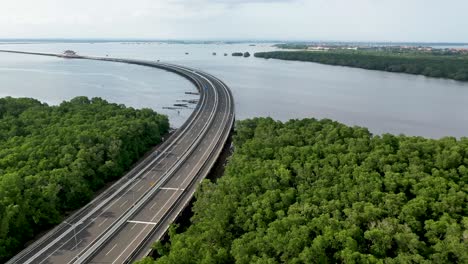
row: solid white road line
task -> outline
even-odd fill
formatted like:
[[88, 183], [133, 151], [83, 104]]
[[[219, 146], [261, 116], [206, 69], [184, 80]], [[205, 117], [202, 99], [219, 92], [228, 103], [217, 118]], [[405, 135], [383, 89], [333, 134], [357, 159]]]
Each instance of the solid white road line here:
[[171, 196], [166, 202], [154, 216], [151, 220], [151, 222], [154, 221], [159, 214], [163, 209], [164, 208], [165, 208], [170, 201], [171, 201], [175, 194], [177, 194], [177, 192], [174, 192]]
[[174, 188], [166, 187], [162, 187], [159, 189], [164, 190], [171, 190], [178, 191], [182, 191], [185, 189]]
[[110, 254], [109, 253], [118, 245], [116, 244], [105, 254], [106, 256]]
[[73, 250], [79, 246], [79, 244], [84, 240], [79, 240], [77, 243], [72, 249]]
[[131, 220], [126, 221], [130, 223], [141, 224], [151, 225], [155, 225], [158, 223], [152, 222], [139, 221]]
[[129, 201], [127, 199], [125, 202], [120, 205], [120, 209], [121, 208]]
[[103, 225], [108, 219], [107, 217], [106, 219], [101, 222], [98, 226], [99, 227]]
[[151, 211], [154, 207], [155, 206], [157, 205], [157, 202], [153, 204], [150, 208]]
[[146, 227], [142, 229], [139, 233], [128, 245], [117, 257], [112, 263], [112, 264], [116, 263], [125, 252], [136, 240], [146, 229], [149, 226], [144, 226]]

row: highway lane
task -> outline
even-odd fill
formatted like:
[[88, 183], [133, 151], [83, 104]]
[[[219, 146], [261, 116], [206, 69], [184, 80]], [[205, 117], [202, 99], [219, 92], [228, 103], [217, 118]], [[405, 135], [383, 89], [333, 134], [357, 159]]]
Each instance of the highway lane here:
[[[45, 251], [36, 253], [34, 257], [29, 259], [24, 263], [65, 263], [74, 259], [81, 250], [91, 243], [103, 232], [113, 225], [119, 216], [129, 210], [138, 198], [144, 195], [147, 190], [158, 182], [161, 178], [161, 174], [175, 163], [180, 155], [185, 151], [185, 145], [191, 142], [190, 136], [184, 135], [172, 145], [169, 149], [162, 153], [163, 158], [148, 170], [138, 179], [114, 198], [107, 203], [105, 207], [91, 215], [85, 220], [74, 230], [65, 237], [56, 242]], [[195, 121], [199, 120], [203, 123], [206, 119], [201, 114]], [[187, 133], [192, 133], [198, 128], [191, 126]], [[158, 174], [158, 169], [161, 169]], [[206, 102], [202, 100], [202, 103]]]
[[[151, 233], [155, 233], [164, 234], [168, 225], [160, 224], [166, 219], [170, 219], [174, 212], [178, 213], [176, 209], [179, 208], [179, 212], [186, 204], [180, 203], [179, 206], [172, 206], [178, 201], [190, 200], [194, 188], [197, 177], [204, 164], [199, 162], [199, 155], [203, 156], [202, 160], [208, 160], [209, 156], [216, 148], [217, 141], [213, 141], [212, 138], [221, 137], [224, 133], [223, 129], [230, 120], [230, 115], [229, 111], [230, 107], [229, 96], [224, 88], [222, 88], [219, 102], [218, 103], [219, 110], [215, 114], [213, 126], [208, 132], [201, 142], [196, 151], [197, 153], [186, 160], [186, 166], [181, 167], [176, 177], [172, 177], [169, 181], [162, 186], [151, 203], [147, 203], [143, 209], [129, 220], [127, 222], [123, 228], [112, 240], [108, 241], [105, 247], [95, 256], [89, 261], [92, 263], [121, 263], [132, 260], [138, 253], [137, 251], [141, 246], [160, 238], [151, 236]], [[136, 252], [133, 257], [132, 252]]]
[[[155, 241], [161, 239], [166, 232], [169, 224], [173, 222], [180, 214], [180, 212], [188, 205], [196, 190], [197, 182], [200, 182], [213, 166], [221, 152], [224, 144], [228, 138], [231, 133], [228, 131], [223, 131], [220, 135], [221, 140], [220, 140], [215, 147], [213, 144], [213, 151], [209, 154], [211, 157], [209, 162], [204, 164], [195, 179], [192, 179], [191, 187], [187, 190], [186, 187], [185, 195], [181, 197], [178, 204], [172, 208], [172, 212], [166, 213], [165, 217], [158, 228], [153, 229], [151, 233], [146, 237], [146, 241]], [[150, 247], [151, 243], [142, 243], [139, 249], [136, 250], [127, 260], [127, 262], [131, 260], [140, 259], [148, 255], [151, 249]], [[232, 118], [234, 118], [234, 104], [232, 100], [228, 100], [226, 103], [226, 117], [225, 122], [230, 123]], [[232, 99], [232, 95], [231, 92], [225, 84], [219, 80], [213, 77], [214, 78], [210, 78], [213, 83], [217, 82], [220, 87], [224, 86], [228, 97]], [[211, 75], [205, 73], [207, 77]], [[221, 102], [222, 106], [225, 103]]]
[[[146, 251], [155, 234], [160, 237], [167, 229], [169, 223], [175, 218], [174, 214], [180, 211], [191, 197], [197, 182], [205, 176], [216, 159], [230, 132], [234, 119], [234, 110], [231, 93], [226, 86], [212, 76], [195, 70], [174, 65], [144, 61], [83, 57], [79, 59], [94, 59], [130, 63], [165, 69], [180, 74], [193, 82], [200, 91], [200, 100], [193, 114], [185, 124], [152, 155], [139, 166], [127, 174], [122, 179], [80, 211], [8, 262], [9, 263], [73, 263], [96, 262], [122, 263]], [[39, 55], [56, 56], [53, 54], [34, 54]]]

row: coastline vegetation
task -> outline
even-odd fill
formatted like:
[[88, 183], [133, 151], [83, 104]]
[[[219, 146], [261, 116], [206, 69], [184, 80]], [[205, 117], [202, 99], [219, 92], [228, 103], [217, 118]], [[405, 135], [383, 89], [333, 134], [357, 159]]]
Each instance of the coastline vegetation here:
[[457, 139], [449, 137], [436, 140], [419, 137], [385, 135], [374, 136], [365, 128], [347, 126], [334, 121], [313, 119], [293, 120], [283, 123], [267, 118], [257, 118], [238, 122], [234, 139], [235, 151], [227, 166], [225, 175], [215, 182], [205, 180], [197, 192], [190, 226], [181, 232], [173, 226], [170, 230], [170, 241], [166, 243], [157, 242], [154, 246], [160, 256], [156, 261], [149, 258], [142, 260], [138, 264], [195, 263], [420, 263], [468, 263], [468, 156], [468, 138]]
[[169, 131], [169, 123], [167, 117], [156, 113], [149, 109], [138, 110], [121, 105], [109, 103], [101, 98], [76, 97], [57, 106], [49, 106], [34, 99], [5, 97], [0, 99], [0, 262], [4, 262], [22, 248], [25, 243], [39, 233], [61, 222], [66, 213], [81, 207], [93, 197], [93, 193], [109, 182], [118, 179], [136, 161], [146, 152], [161, 141], [161, 136]]
[[309, 51], [304, 50], [300, 51], [283, 51], [261, 52], [255, 53], [254, 56], [258, 58], [313, 62], [332, 65], [346, 66], [374, 70], [422, 75], [430, 77], [451, 79], [461, 81], [468, 81], [468, 55], [438, 53], [408, 52], [374, 51], [360, 50], [341, 50], [319, 51]]

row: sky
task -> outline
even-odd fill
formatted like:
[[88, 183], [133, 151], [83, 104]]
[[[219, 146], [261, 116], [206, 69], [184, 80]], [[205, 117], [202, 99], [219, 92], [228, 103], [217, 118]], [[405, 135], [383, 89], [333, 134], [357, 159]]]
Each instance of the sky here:
[[258, 40], [325, 41], [379, 41], [432, 42], [468, 42], [468, 0], [278, 0], [0, 0], [0, 38], [115, 38], [213, 40]]

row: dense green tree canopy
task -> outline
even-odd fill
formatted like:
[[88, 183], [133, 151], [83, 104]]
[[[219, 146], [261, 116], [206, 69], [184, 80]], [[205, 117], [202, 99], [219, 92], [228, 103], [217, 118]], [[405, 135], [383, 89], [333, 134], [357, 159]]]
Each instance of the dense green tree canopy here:
[[111, 104], [100, 98], [77, 97], [68, 102], [64, 102], [58, 106], [49, 106], [33, 99], [24, 98], [18, 99], [8, 97], [0, 99], [0, 263], [10, 257], [37, 233], [61, 221], [65, 212], [76, 209], [89, 201], [95, 191], [108, 182], [116, 179], [150, 148], [161, 141], [161, 135], [169, 130], [168, 117], [160, 115], [149, 109], [136, 110], [123, 105]]
[[346, 66], [375, 70], [423, 75], [431, 77], [435, 77], [446, 78], [463, 81], [468, 81], [468, 56], [454, 55], [442, 55], [430, 54], [408, 53], [380, 52], [372, 51], [329, 51], [325, 52], [309, 51], [275, 51], [271, 52], [261, 52], [253, 54], [255, 57], [264, 58], [270, 58], [286, 60], [303, 61], [315, 62], [324, 64]]
[[[468, 263], [468, 138], [458, 139], [448, 137], [437, 140], [414, 137], [386, 135], [374, 136], [365, 128], [347, 126], [328, 120], [319, 121], [314, 119], [292, 120], [286, 123], [277, 122], [271, 119], [261, 118], [237, 122], [235, 139], [235, 152], [229, 162], [224, 176], [215, 183], [205, 181], [197, 193], [190, 227], [178, 235], [172, 229], [169, 244], [156, 243], [156, 247], [162, 256], [155, 262], [159, 264], [168, 263], [353, 263]], [[140, 263], [153, 263], [149, 258]]]

